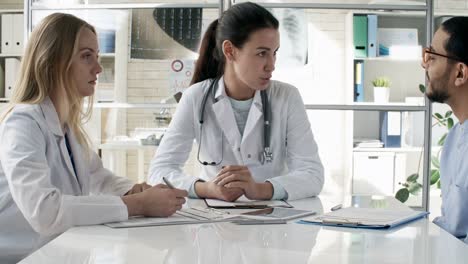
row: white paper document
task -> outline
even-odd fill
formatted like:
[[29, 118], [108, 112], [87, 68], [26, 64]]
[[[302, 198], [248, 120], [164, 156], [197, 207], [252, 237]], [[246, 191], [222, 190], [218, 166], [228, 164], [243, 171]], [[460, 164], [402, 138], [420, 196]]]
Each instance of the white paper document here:
[[250, 200], [245, 197], [246, 196], [242, 196], [234, 202], [228, 202], [220, 200], [214, 199], [205, 199], [207, 206], [214, 208], [239, 208], [246, 209], [257, 208], [276, 207], [293, 208], [290, 204], [285, 201], [281, 200]]
[[126, 221], [109, 223], [104, 224], [109, 227], [116, 228], [141, 227], [146, 226], [180, 225], [183, 224], [197, 224], [204, 223], [219, 222], [230, 221], [239, 216], [235, 215], [231, 215], [226, 212], [209, 208], [192, 207], [190, 208], [185, 208], [177, 212], [173, 215], [169, 217], [133, 217]]

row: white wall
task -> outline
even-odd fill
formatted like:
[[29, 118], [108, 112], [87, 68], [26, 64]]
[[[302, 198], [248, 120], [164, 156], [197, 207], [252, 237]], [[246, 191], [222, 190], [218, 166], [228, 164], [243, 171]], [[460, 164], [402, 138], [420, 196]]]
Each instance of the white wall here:
[[[308, 64], [303, 67], [284, 69], [278, 68], [274, 74], [274, 78], [293, 84], [299, 89], [305, 104], [343, 104], [351, 100], [346, 90], [346, 57], [345, 30], [348, 11], [318, 10], [306, 10], [308, 27]], [[346, 152], [346, 135], [342, 132], [346, 131], [346, 113], [338, 111], [325, 111], [309, 110], [308, 114], [314, 135], [319, 147], [319, 153], [325, 168], [325, 193], [341, 193], [345, 190], [346, 182], [349, 178], [349, 158]]]

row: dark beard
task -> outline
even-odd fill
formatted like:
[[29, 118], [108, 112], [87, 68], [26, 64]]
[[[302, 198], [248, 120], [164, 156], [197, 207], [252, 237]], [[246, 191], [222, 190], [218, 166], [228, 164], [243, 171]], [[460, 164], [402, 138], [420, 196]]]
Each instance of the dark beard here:
[[447, 69], [443, 76], [445, 77], [436, 81], [431, 81], [426, 71], [426, 75], [430, 87], [429, 91], [425, 93], [427, 97], [431, 102], [441, 103], [445, 103], [448, 100], [450, 96], [449, 97], [448, 91], [446, 87], [447, 86], [449, 77], [448, 76], [448, 69]]
[[426, 93], [427, 98], [432, 102], [440, 103], [444, 103], [449, 99], [449, 95], [447, 91], [445, 90], [432, 90], [428, 93]]

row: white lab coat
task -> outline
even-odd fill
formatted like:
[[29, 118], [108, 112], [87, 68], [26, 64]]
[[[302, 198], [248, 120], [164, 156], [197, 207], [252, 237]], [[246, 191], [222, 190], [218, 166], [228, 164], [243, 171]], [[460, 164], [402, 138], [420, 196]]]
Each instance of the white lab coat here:
[[290, 200], [318, 195], [324, 184], [323, 168], [318, 153], [318, 147], [314, 140], [302, 99], [297, 89], [290, 85], [272, 80], [267, 91], [272, 113], [271, 128], [271, 146], [273, 154], [273, 162], [261, 164], [259, 159], [263, 149], [263, 118], [261, 97], [259, 90], [255, 93], [242, 138], [236, 123], [234, 113], [230, 102], [225, 90], [223, 78], [220, 78], [215, 95], [208, 98], [205, 110], [200, 156], [202, 161], [217, 162], [224, 158], [219, 166], [203, 166], [200, 177], [185, 175], [182, 168], [189, 156], [194, 138], [199, 143], [200, 135], [199, 113], [202, 99], [212, 80], [206, 80], [191, 86], [184, 93], [171, 122], [151, 163], [149, 171], [149, 183], [155, 183], [162, 182], [162, 176], [166, 177], [177, 187], [188, 190], [196, 179], [210, 180], [215, 177], [224, 165], [244, 165], [248, 167], [255, 181], [260, 182], [268, 180], [282, 186], [287, 193]]
[[115, 221], [122, 221], [128, 219], [127, 209], [120, 197], [134, 186], [130, 180], [122, 177], [117, 177], [103, 167], [100, 158], [93, 151], [90, 159], [86, 158], [72, 131], [68, 130], [68, 139], [72, 150], [77, 176], [76, 176], [66, 147], [65, 138], [60, 126], [58, 116], [50, 99], [46, 98], [41, 104], [31, 105], [17, 105], [0, 126], [0, 262], [16, 261], [44, 244], [62, 232], [73, 226], [98, 224]]

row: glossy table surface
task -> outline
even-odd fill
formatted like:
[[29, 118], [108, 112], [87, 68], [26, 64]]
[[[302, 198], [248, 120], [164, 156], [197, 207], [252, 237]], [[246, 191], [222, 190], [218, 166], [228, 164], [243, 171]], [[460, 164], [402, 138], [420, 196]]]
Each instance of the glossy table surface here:
[[[285, 224], [267, 225], [237, 225], [230, 223], [219, 223], [114, 229], [103, 226], [93, 226], [72, 228], [19, 263], [97, 263], [101, 264], [110, 263], [289, 263], [422, 263], [468, 263], [468, 246], [440, 228], [424, 218], [390, 230], [374, 230], [298, 224], [296, 219]], [[327, 212], [335, 205], [367, 207], [392, 208], [396, 210], [408, 210], [408, 208], [391, 197], [380, 197], [361, 196], [338, 199], [327, 197], [313, 198], [290, 202], [297, 208], [314, 210], [320, 213]], [[199, 206], [205, 204], [200, 200], [190, 200], [189, 204]]]

